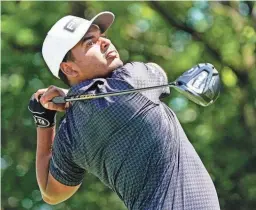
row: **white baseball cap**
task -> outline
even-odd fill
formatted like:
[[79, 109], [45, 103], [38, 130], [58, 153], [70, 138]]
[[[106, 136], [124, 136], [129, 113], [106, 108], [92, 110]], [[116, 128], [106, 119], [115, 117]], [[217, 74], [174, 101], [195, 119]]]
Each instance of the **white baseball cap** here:
[[101, 12], [93, 18], [91, 20], [87, 20], [79, 17], [69, 15], [62, 18], [54, 24], [48, 33], [44, 41], [42, 49], [42, 54], [45, 61], [50, 70], [55, 77], [59, 78], [58, 73], [59, 73], [60, 65], [64, 58], [67, 52], [71, 49], [80, 41], [87, 31], [92, 24], [98, 25], [102, 33], [103, 33], [110, 27], [114, 20], [114, 14], [110, 12]]

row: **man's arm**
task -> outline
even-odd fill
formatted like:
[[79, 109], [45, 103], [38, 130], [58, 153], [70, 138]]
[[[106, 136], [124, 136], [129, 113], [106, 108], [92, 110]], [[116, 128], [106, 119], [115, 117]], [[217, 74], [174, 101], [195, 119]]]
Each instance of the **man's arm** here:
[[54, 127], [46, 128], [42, 128], [38, 127], [37, 130], [37, 140], [36, 163], [36, 169], [37, 181], [44, 201], [50, 204], [57, 204], [69, 198], [70, 197], [77, 191], [81, 184], [77, 186], [68, 186], [64, 185], [56, 180], [51, 174], [49, 171], [49, 164], [52, 154], [51, 148], [55, 134], [55, 125]]
[[[74, 186], [68, 186], [61, 183], [54, 178], [49, 171], [50, 161], [52, 157], [52, 149], [51, 149], [55, 136], [55, 130], [56, 112], [57, 110], [61, 111], [65, 111], [65, 106], [61, 105], [56, 105], [52, 103], [48, 103], [53, 97], [58, 96], [62, 96], [66, 95], [66, 91], [51, 85], [48, 89], [41, 89], [36, 92], [31, 98], [28, 108], [32, 114], [34, 118], [35, 122], [37, 126], [37, 139], [36, 162], [36, 175], [38, 184], [43, 197], [44, 201], [50, 204], [56, 204], [61, 202], [69, 198], [76, 192], [80, 185]], [[47, 102], [49, 105], [49, 109], [45, 109], [41, 104], [45, 105]], [[39, 95], [41, 98], [39, 103]]]

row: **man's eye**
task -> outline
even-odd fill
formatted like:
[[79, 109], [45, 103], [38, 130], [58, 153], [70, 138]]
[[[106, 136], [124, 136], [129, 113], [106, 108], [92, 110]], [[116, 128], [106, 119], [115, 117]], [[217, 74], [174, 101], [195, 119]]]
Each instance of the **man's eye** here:
[[91, 46], [95, 43], [91, 40], [90, 40], [86, 43], [87, 46]]

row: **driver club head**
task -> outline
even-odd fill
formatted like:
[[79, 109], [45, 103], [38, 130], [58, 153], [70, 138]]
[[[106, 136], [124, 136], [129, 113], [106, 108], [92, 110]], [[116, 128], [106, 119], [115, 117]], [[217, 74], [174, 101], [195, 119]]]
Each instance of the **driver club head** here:
[[202, 63], [193, 67], [187, 71], [182, 74], [175, 82], [177, 84], [173, 87], [179, 92], [187, 97], [194, 102], [202, 106], [207, 106], [215, 102], [218, 97], [220, 93], [220, 80], [218, 71], [215, 68], [212, 64], [208, 63]]

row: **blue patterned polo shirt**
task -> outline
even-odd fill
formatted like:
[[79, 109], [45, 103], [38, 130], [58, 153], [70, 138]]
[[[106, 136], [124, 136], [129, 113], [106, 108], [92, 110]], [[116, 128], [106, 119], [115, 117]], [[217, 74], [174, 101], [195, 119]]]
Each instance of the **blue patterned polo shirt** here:
[[[174, 112], [159, 99], [169, 94], [169, 88], [162, 88], [148, 91], [82, 101], [73, 102], [68, 110], [57, 131], [54, 142], [52, 156], [50, 163], [50, 173], [60, 182], [69, 186], [75, 186], [81, 183], [86, 172], [91, 173], [97, 177], [117, 194], [129, 210], [216, 210], [220, 208], [215, 188], [209, 175], [199, 157], [191, 144], [188, 140]], [[168, 82], [166, 75], [161, 68], [153, 64], [146, 64], [138, 62], [133, 62], [125, 65], [113, 71], [109, 77], [89, 80], [73, 86], [67, 95], [88, 94], [95, 94], [164, 84]]]

